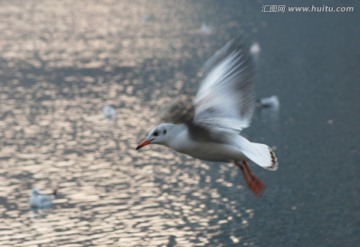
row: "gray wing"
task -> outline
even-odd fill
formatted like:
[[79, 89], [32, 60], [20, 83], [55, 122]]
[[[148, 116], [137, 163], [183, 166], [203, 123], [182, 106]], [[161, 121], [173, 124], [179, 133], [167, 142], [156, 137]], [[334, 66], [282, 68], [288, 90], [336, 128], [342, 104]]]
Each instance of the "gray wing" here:
[[204, 70], [206, 74], [194, 99], [194, 110], [193, 124], [199, 126], [206, 128], [212, 132], [234, 132], [238, 133], [243, 129], [249, 126], [253, 113], [255, 104], [254, 97], [254, 89], [253, 80], [255, 69], [250, 55], [247, 48], [241, 43], [235, 40], [229, 42], [216, 53], [205, 63]]
[[188, 95], [182, 95], [173, 101], [160, 115], [160, 121], [162, 122], [178, 124], [182, 124], [183, 123], [188, 124], [192, 122], [193, 121], [194, 113], [195, 109], [192, 103], [192, 97]]
[[212, 131], [207, 126], [193, 122], [194, 118], [195, 108], [193, 104], [193, 98], [189, 95], [182, 95], [173, 101], [160, 115], [160, 121], [165, 123], [184, 124], [188, 125], [190, 135], [192, 139], [199, 141], [207, 141], [218, 142], [222, 143], [226, 142], [226, 136], [219, 132]]

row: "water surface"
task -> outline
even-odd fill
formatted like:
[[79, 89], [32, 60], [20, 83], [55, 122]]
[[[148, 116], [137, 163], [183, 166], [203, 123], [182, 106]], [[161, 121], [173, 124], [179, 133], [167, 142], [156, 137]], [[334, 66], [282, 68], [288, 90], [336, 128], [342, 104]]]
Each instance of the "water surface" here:
[[[358, 85], [360, 54], [357, 3], [353, 14], [282, 14], [260, 13], [264, 1], [178, 1], [130, 1], [25, 1], [2, 2], [0, 10], [1, 49], [0, 68], [0, 212], [0, 246], [315, 246], [354, 246], [360, 241], [359, 214], [359, 127], [359, 89]], [[251, 140], [263, 142], [275, 147], [280, 161], [280, 169], [276, 172], [268, 172], [254, 165], [253, 170], [268, 186], [262, 198], [256, 199], [246, 187], [239, 171], [230, 164], [207, 163], [178, 154], [164, 147], [149, 147], [137, 153], [134, 149], [137, 144], [157, 122], [156, 116], [165, 104], [182, 92], [196, 92], [200, 76], [197, 72], [205, 60], [228, 40], [242, 33], [249, 42], [259, 42], [262, 50], [258, 62], [256, 89], [259, 97], [279, 95], [281, 107], [279, 112], [261, 111], [256, 113], [251, 127], [243, 133]], [[28, 200], [32, 187], [48, 193], [57, 188], [60, 196], [55, 200], [53, 209], [37, 214], [29, 209]], [[116, 120], [110, 121], [103, 117], [102, 110], [105, 105], [112, 105], [116, 110]], [[203, 24], [210, 26], [212, 32], [203, 32]], [[334, 1], [325, 4], [337, 6]]]

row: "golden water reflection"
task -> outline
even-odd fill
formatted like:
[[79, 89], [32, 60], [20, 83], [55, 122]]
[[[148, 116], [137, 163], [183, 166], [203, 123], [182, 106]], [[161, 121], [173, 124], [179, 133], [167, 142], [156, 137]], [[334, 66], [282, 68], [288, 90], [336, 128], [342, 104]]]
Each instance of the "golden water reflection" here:
[[[108, 245], [129, 246], [189, 246], [193, 244], [228, 243], [249, 245], [253, 241], [245, 232], [254, 211], [241, 206], [245, 198], [238, 171], [230, 165], [211, 165], [182, 156], [162, 147], [152, 147], [137, 153], [134, 149], [137, 143], [156, 122], [156, 115], [160, 108], [188, 85], [188, 90], [195, 90], [197, 82], [196, 72], [205, 57], [217, 41], [216, 30], [204, 37], [198, 32], [202, 22], [189, 10], [190, 2], [179, 3], [176, 8], [163, 1], [149, 4], [145, 1], [107, 2], [86, 4], [82, 1], [42, 2], [29, 1], [25, 3], [1, 3], [0, 44], [2, 51], [0, 75], [1, 79], [0, 106], [0, 211], [2, 215], [0, 222], [0, 246], [64, 246]], [[32, 187], [48, 193], [57, 188], [59, 196], [54, 202], [54, 208], [38, 216], [28, 209], [28, 200]], [[116, 120], [103, 119], [102, 110], [105, 105], [113, 105], [116, 111]], [[194, 11], [200, 10], [197, 3]], [[220, 36], [225, 40], [227, 35]]]

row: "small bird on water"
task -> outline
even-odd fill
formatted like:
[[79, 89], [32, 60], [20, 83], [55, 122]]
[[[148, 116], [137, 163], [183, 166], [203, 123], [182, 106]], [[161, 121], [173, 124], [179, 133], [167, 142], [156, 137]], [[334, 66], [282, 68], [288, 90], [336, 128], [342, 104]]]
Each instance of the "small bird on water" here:
[[136, 150], [150, 144], [158, 144], [166, 146], [180, 152], [202, 160], [216, 162], [233, 162], [240, 170], [249, 188], [256, 196], [260, 196], [266, 186], [251, 172], [248, 162], [250, 161], [270, 171], [275, 171], [278, 167], [278, 162], [275, 154], [270, 147], [264, 144], [251, 142], [240, 135], [241, 130], [249, 126], [255, 108], [254, 91], [254, 65], [248, 50], [239, 40], [232, 40], [227, 43], [206, 62], [203, 69], [205, 74], [197, 93], [193, 99], [185, 95], [180, 97], [171, 104], [161, 117], [161, 124], [152, 129], [144, 140], [137, 146]]
[[51, 194], [41, 194], [38, 190], [34, 188], [31, 193], [29, 201], [29, 204], [31, 208], [40, 209], [44, 209], [49, 208], [52, 206], [52, 202], [55, 198], [57, 195], [57, 190], [56, 190]]

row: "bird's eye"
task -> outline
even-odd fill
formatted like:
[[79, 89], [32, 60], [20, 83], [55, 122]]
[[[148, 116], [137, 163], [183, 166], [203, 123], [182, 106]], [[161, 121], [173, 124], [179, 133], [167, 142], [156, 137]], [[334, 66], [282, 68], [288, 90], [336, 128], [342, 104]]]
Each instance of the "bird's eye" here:
[[168, 130], [164, 129], [163, 132], [164, 136], [167, 132], [167, 131]]
[[152, 134], [155, 136], [158, 136], [159, 132], [158, 134], [158, 131], [156, 131]]

